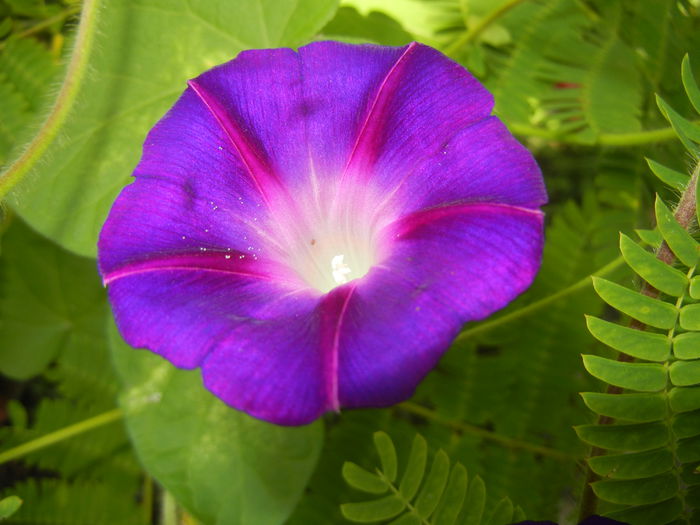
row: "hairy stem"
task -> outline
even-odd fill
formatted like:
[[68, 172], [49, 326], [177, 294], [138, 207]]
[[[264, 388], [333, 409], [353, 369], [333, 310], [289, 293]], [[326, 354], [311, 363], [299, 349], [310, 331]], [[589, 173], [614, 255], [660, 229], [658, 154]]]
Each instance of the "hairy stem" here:
[[32, 453], [83, 433], [119, 420], [123, 418], [124, 414], [122, 410], [117, 408], [50, 433], [1, 453], [0, 454], [0, 465], [20, 458], [28, 454]]
[[72, 109], [87, 73], [87, 64], [93, 48], [97, 29], [97, 23], [100, 0], [85, 0], [83, 6], [73, 52], [67, 68], [65, 78], [53, 107], [36, 135], [26, 148], [23, 154], [12, 163], [0, 176], [0, 198], [4, 198], [7, 194], [29, 171], [33, 167], [56, 137]]
[[[696, 215], [696, 189], [698, 177], [700, 173], [700, 162], [698, 162], [693, 171], [690, 180], [683, 193], [674, 213], [675, 218], [681, 226], [687, 230], [693, 224], [693, 220]], [[591, 485], [599, 477], [588, 467], [581, 501], [579, 517], [581, 521], [596, 512], [597, 500]], [[657, 250], [656, 255], [658, 259], [671, 266], [675, 260], [675, 256], [664, 240]], [[649, 284], [645, 282], [639, 292], [651, 298], [658, 298], [661, 293]], [[642, 331], [646, 330], [646, 325], [632, 318], [629, 327]], [[608, 425], [614, 422], [613, 418], [600, 415], [597, 421], [597, 425]], [[617, 386], [609, 385], [605, 392], [609, 394], [619, 394], [624, 390]], [[605, 451], [597, 447], [592, 447], [588, 457], [601, 456]], [[630, 362], [634, 360], [630, 355], [619, 353], [617, 360], [623, 362]]]

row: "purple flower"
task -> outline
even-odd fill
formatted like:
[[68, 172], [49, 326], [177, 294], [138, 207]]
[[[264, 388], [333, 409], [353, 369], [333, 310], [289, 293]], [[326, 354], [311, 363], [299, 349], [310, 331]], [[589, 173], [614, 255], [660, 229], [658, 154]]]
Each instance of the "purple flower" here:
[[182, 368], [201, 367], [205, 386], [229, 405], [278, 424], [304, 424], [341, 407], [385, 406], [406, 399], [444, 352], [465, 322], [486, 318], [528, 287], [539, 267], [543, 238], [543, 217], [539, 208], [547, 199], [541, 176], [534, 159], [491, 114], [493, 98], [466, 70], [429, 47], [414, 43], [401, 48], [319, 42], [298, 49], [250, 50], [192, 80], [181, 98], [148, 135], [133, 183], [122, 190], [102, 230], [99, 243], [99, 264], [121, 334], [132, 346], [150, 349]]

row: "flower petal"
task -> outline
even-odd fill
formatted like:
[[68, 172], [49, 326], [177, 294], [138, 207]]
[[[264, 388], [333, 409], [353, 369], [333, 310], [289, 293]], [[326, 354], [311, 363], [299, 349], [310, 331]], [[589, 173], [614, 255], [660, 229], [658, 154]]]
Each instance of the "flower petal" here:
[[[373, 96], [372, 104], [365, 116], [365, 121], [357, 136], [346, 171], [356, 184], [360, 180], [377, 180], [380, 175], [375, 168], [376, 163], [382, 155], [404, 157], [402, 167], [409, 168], [415, 160], [424, 157], [426, 143], [441, 144], [445, 142], [461, 129], [487, 118], [491, 112], [494, 104], [491, 94], [464, 68], [441, 53], [429, 47], [414, 42], [406, 47], [402, 55], [387, 74], [380, 88]], [[394, 176], [404, 173], [404, 169]]]
[[136, 180], [121, 191], [99, 236], [99, 263], [102, 274], [108, 274], [129, 263], [165, 253], [178, 254], [212, 251], [244, 253], [253, 258], [260, 256], [278, 256], [282, 248], [270, 233], [269, 212], [259, 191], [237, 153], [231, 151], [228, 137], [194, 92], [189, 88], [172, 109], [152, 130], [144, 145], [144, 154], [134, 173]]
[[312, 171], [323, 177], [339, 178], [347, 168], [370, 172], [371, 164], [381, 150], [399, 145], [406, 150], [425, 144], [425, 129], [431, 131], [431, 141], [447, 139], [457, 130], [488, 116], [493, 106], [492, 96], [464, 68], [429, 47], [415, 43], [399, 48], [351, 45], [334, 42], [316, 42], [300, 48], [297, 56], [290, 50], [251, 50], [240, 53], [236, 59], [203, 74], [193, 82], [211, 95], [221, 109], [259, 153], [260, 161], [284, 179], [284, 184], [293, 186], [306, 183]]
[[327, 411], [339, 410], [338, 387], [338, 347], [340, 331], [349, 300], [352, 295], [352, 287], [340, 287], [323, 297], [310, 308], [305, 303], [305, 307], [281, 318], [239, 324], [231, 336], [212, 352], [201, 365], [205, 386], [227, 403], [256, 417], [279, 424], [296, 425], [309, 423]]
[[378, 160], [375, 169], [386, 194], [383, 205], [398, 209], [394, 213], [399, 215], [447, 203], [468, 202], [482, 202], [506, 204], [528, 208], [537, 208], [546, 203], [547, 197], [540, 170], [530, 152], [519, 143], [496, 117], [489, 117], [459, 131], [446, 142], [426, 141], [419, 149], [411, 152], [387, 149]]
[[388, 228], [388, 232], [395, 240], [396, 246], [390, 258], [376, 266], [358, 285], [346, 312], [339, 344], [339, 397], [341, 405], [349, 407], [389, 405], [407, 398], [422, 378], [437, 362], [464, 322], [482, 319], [508, 303], [530, 285], [538, 269], [542, 247], [542, 213], [536, 211], [500, 205], [463, 205], [438, 208], [408, 216]]

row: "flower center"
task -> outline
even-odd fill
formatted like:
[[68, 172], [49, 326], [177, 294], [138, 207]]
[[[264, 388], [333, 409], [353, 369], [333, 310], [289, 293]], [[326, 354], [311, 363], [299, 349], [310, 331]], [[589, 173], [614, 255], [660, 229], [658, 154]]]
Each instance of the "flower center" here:
[[336, 232], [325, 232], [327, 235], [318, 235], [306, 243], [305, 249], [297, 248], [293, 265], [301, 277], [311, 286], [325, 293], [336, 287], [364, 276], [375, 262], [375, 254], [368, 235], [353, 237], [346, 232]]
[[294, 202], [278, 208], [278, 229], [275, 233], [275, 238], [280, 241], [281, 252], [280, 257], [307, 285], [323, 293], [366, 275], [373, 266], [382, 259], [386, 247], [378, 246], [376, 235], [387, 221], [386, 212], [382, 211], [382, 200], [365, 186], [355, 186], [341, 191], [337, 188], [328, 188], [324, 191], [299, 192]]
[[353, 273], [351, 269], [344, 261], [344, 254], [340, 254], [333, 257], [331, 261], [331, 265], [332, 275], [334, 280], [338, 285], [348, 283], [348, 276]]

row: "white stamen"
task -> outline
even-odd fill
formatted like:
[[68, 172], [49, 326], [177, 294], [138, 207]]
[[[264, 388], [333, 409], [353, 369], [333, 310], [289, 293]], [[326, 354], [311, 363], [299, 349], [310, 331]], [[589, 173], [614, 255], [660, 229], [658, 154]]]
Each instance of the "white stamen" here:
[[331, 266], [332, 274], [334, 281], [338, 284], [344, 284], [348, 282], [347, 276], [353, 272], [348, 265], [344, 261], [344, 254], [340, 254], [334, 256], [331, 261]]

